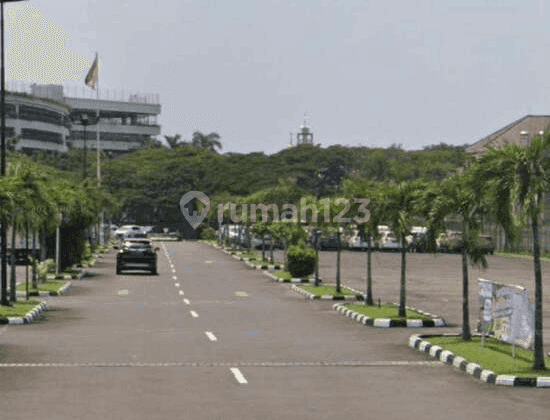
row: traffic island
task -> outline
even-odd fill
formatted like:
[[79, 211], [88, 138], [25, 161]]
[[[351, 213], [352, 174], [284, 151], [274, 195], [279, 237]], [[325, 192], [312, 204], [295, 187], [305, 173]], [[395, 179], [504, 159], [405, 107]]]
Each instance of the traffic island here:
[[16, 302], [11, 305], [13, 306], [0, 306], [0, 324], [13, 324], [17, 325], [26, 324], [30, 324], [32, 320], [41, 315], [43, 311], [47, 310], [48, 306], [46, 302], [35, 300], [30, 300], [27, 302]]
[[[473, 335], [470, 341], [463, 341], [461, 335], [451, 334], [443, 335], [412, 335], [409, 340], [409, 346], [426, 353], [439, 360], [490, 384], [515, 387], [527, 387], [550, 388], [550, 370], [536, 371], [532, 369], [533, 359], [533, 352], [516, 346], [515, 353], [511, 345], [500, 341], [492, 337], [486, 337], [482, 346], [480, 334]], [[545, 365], [548, 366], [548, 356], [545, 354]]]
[[336, 285], [327, 285], [322, 286], [304, 285], [299, 286], [293, 285], [291, 289], [305, 296], [306, 299], [336, 300], [363, 300], [363, 294], [357, 294], [356, 291], [345, 286], [341, 286], [341, 293], [336, 293]]
[[[38, 289], [29, 288], [29, 296], [53, 296], [62, 295], [68, 291], [72, 286], [70, 281], [66, 282], [53, 280], [49, 280], [44, 283], [38, 283]], [[26, 284], [19, 284], [16, 289], [16, 293], [18, 297], [26, 297]]]
[[278, 270], [272, 272], [262, 271], [267, 275], [277, 282], [294, 283], [307, 283], [312, 282], [311, 276], [307, 276], [303, 278], [293, 278], [289, 272]]
[[413, 328], [442, 327], [446, 326], [446, 322], [441, 318], [414, 308], [406, 307], [406, 317], [402, 318], [398, 316], [398, 304], [390, 304], [374, 305], [370, 306], [357, 304], [337, 304], [333, 305], [333, 309], [346, 316], [367, 326], [373, 326], [379, 328], [389, 328], [398, 327]]

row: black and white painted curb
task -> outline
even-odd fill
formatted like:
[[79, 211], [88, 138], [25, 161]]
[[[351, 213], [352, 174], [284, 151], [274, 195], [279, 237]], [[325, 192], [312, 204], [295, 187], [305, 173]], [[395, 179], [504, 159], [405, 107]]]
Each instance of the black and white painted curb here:
[[[439, 327], [446, 327], [446, 322], [440, 318], [429, 320], [414, 320], [409, 319], [405, 320], [399, 320], [379, 318], [374, 319], [348, 308], [341, 303], [333, 304], [333, 309], [344, 315], [349, 317], [367, 326], [372, 326], [380, 328], [388, 328], [397, 327], [416, 328]], [[414, 308], [405, 307], [409, 310]]]
[[42, 312], [48, 309], [48, 305], [46, 302], [42, 302], [36, 306], [30, 311], [26, 314], [24, 318], [10, 317], [0, 319], [0, 324], [13, 324], [18, 325], [25, 324], [29, 324], [37, 317], [42, 314]]
[[[296, 285], [292, 285], [292, 289], [298, 293], [304, 295], [306, 299], [335, 300], [339, 300], [352, 301], [363, 300], [363, 295], [359, 294], [347, 295], [342, 296], [324, 295], [316, 295]], [[356, 291], [345, 286], [341, 286], [342, 288], [347, 290], [353, 293], [356, 293]]]
[[[423, 338], [435, 337], [434, 335], [424, 336], [414, 334], [409, 338], [409, 346], [429, 354], [432, 357], [438, 359], [442, 362], [453, 366], [458, 369], [467, 373], [487, 383], [497, 385], [517, 387], [527, 387], [550, 388], [550, 377], [520, 377], [508, 375], [497, 375], [492, 371], [482, 368], [479, 364], [468, 362], [464, 357], [456, 356], [450, 351], [444, 350], [439, 346], [434, 346]], [[451, 336], [456, 337], [456, 334], [444, 334], [440, 336]]]
[[[68, 281], [63, 285], [56, 291], [52, 292], [46, 291], [31, 291], [29, 292], [29, 296], [53, 296], [62, 295], [68, 291], [72, 288], [72, 285], [70, 281]], [[18, 291], [16, 292], [17, 296], [26, 296], [26, 292], [24, 291]]]

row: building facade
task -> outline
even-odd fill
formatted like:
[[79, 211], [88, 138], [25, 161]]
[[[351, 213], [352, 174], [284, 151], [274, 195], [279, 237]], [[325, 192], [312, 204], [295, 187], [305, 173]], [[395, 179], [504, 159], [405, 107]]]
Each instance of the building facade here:
[[[125, 94], [104, 91], [94, 97], [86, 97], [84, 90], [82, 95], [78, 95], [76, 89], [72, 93], [60, 85], [31, 85], [13, 84], [11, 90], [9, 81], [6, 96], [6, 139], [17, 138], [16, 149], [31, 154], [37, 151], [54, 152], [67, 152], [70, 147], [81, 149], [85, 147], [96, 151], [99, 137], [99, 149], [112, 157], [129, 152], [160, 134], [160, 127], [157, 123], [157, 118], [161, 111], [158, 95]], [[89, 117], [90, 124], [84, 127], [81, 123], [83, 115]]]
[[[511, 123], [474, 143], [465, 150], [467, 152], [479, 157], [483, 155], [486, 149], [489, 147], [501, 148], [507, 143], [517, 144], [525, 148], [534, 137], [550, 130], [550, 115], [527, 115]], [[539, 227], [539, 231], [542, 251], [550, 251], [550, 195], [545, 196], [545, 205]], [[505, 236], [502, 227], [497, 224], [487, 224], [484, 228], [485, 233], [491, 234], [495, 240], [497, 249], [502, 251], [505, 247]], [[519, 240], [519, 249], [532, 251], [533, 241], [532, 231], [530, 227], [526, 227], [521, 233]]]

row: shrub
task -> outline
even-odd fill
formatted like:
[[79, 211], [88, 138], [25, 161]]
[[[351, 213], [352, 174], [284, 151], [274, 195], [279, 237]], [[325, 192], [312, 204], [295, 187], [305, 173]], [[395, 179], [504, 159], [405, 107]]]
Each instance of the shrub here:
[[296, 245], [289, 247], [287, 254], [287, 268], [291, 275], [296, 278], [310, 275], [314, 272], [316, 263], [316, 254], [314, 250], [300, 245]]

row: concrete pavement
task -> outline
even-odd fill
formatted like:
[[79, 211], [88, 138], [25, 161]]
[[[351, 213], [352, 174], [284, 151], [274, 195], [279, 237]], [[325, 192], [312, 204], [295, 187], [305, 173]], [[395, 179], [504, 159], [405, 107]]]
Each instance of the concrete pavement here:
[[519, 416], [538, 417], [550, 404], [537, 390], [499, 388], [476, 381], [467, 374], [448, 369], [406, 345], [412, 330], [382, 330], [366, 327], [339, 315], [331, 307], [333, 302], [307, 301], [285, 284], [271, 282], [269, 278], [213, 248], [197, 242], [164, 242], [159, 253], [159, 276], [136, 274], [114, 275], [114, 251], [95, 264], [93, 276], [76, 283], [70, 295], [47, 298], [50, 308], [43, 318], [28, 326], [0, 328], [0, 409], [9, 419], [27, 419], [33, 416], [61, 419], [157, 419], [174, 418], [197, 419], [282, 419], [356, 418], [411, 419], [441, 418], [456, 419], [489, 417], [510, 418]]

